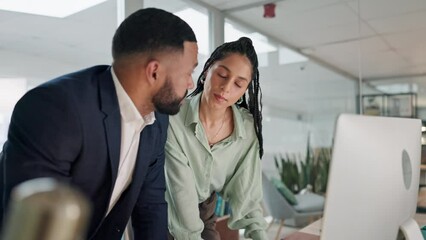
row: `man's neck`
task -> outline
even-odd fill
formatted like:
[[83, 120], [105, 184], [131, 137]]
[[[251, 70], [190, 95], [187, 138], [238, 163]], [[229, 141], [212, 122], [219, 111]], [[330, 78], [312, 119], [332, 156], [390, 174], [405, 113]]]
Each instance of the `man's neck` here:
[[153, 95], [150, 91], [152, 90], [147, 85], [145, 80], [138, 76], [138, 72], [131, 69], [125, 69], [118, 67], [114, 67], [114, 71], [121, 85], [141, 115], [141, 116], [145, 116], [154, 111], [155, 109], [152, 100]]

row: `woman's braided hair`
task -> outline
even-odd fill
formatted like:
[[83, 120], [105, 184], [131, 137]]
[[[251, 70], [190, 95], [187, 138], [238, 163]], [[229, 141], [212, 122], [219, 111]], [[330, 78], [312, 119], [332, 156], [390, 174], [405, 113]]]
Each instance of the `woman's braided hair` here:
[[210, 57], [206, 62], [202, 71], [198, 79], [196, 89], [187, 97], [192, 97], [200, 93], [204, 90], [204, 79], [208, 70], [215, 62], [223, 59], [232, 54], [238, 53], [248, 58], [252, 66], [252, 79], [249, 85], [246, 93], [242, 97], [242, 101], [236, 102], [237, 106], [246, 108], [253, 115], [254, 121], [254, 126], [260, 147], [259, 152], [261, 158], [263, 155], [263, 147], [262, 124], [262, 104], [261, 102], [262, 94], [259, 82], [258, 60], [257, 55], [253, 46], [251, 39], [246, 37], [242, 37], [236, 41], [224, 43], [214, 50]]

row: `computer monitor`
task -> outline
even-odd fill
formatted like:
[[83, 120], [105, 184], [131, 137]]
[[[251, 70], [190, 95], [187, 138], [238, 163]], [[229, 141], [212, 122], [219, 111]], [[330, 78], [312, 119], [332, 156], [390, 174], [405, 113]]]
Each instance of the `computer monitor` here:
[[334, 143], [332, 155], [322, 227], [321, 240], [391, 240], [396, 239], [400, 228], [405, 233], [406, 239], [411, 240], [423, 239], [418, 224], [412, 219], [415, 213], [419, 186], [421, 137], [421, 121], [416, 119], [364, 116], [358, 115], [343, 114], [338, 117], [335, 132]]

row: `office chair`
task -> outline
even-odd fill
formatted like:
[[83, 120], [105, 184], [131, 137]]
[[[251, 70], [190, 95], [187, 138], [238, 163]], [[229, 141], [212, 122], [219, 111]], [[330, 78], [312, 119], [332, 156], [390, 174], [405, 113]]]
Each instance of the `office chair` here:
[[268, 228], [268, 230], [275, 220], [280, 220], [280, 225], [278, 230], [276, 234], [275, 240], [279, 239], [279, 235], [284, 224], [284, 220], [289, 220], [293, 221], [296, 227], [301, 227], [311, 222], [318, 217], [322, 215], [323, 211], [324, 201], [324, 197], [316, 194], [310, 193], [299, 195], [295, 195], [297, 200], [297, 204], [291, 205], [286, 199], [266, 176], [265, 173], [262, 173], [263, 197], [265, 207], [273, 219]]

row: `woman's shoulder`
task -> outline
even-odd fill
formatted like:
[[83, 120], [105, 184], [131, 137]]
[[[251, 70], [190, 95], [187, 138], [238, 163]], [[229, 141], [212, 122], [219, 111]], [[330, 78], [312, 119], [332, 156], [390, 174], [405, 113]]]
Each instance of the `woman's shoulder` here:
[[239, 114], [236, 117], [237, 121], [236, 122], [237, 126], [239, 132], [244, 132], [246, 137], [244, 138], [247, 140], [251, 142], [252, 140], [257, 139], [254, 127], [254, 120], [253, 116], [248, 109], [240, 107], [235, 106], [234, 109], [234, 113], [235, 115]]

